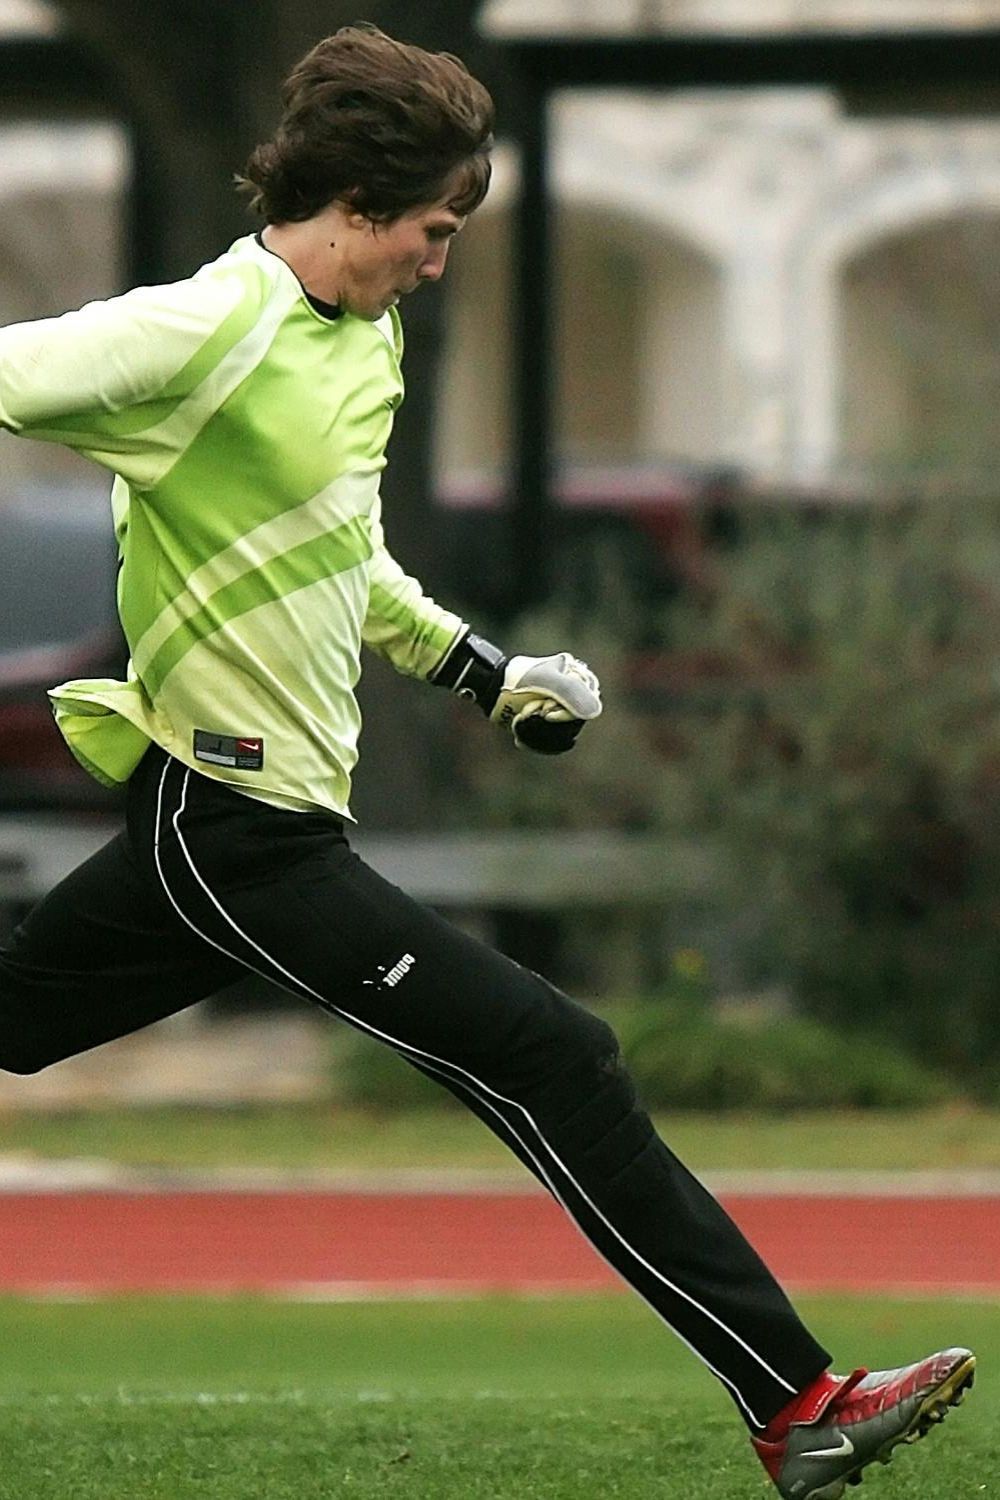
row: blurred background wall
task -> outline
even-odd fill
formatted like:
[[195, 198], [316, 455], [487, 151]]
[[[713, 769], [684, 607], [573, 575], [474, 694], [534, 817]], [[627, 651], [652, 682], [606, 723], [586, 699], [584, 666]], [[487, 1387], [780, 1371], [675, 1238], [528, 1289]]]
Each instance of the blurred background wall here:
[[[554, 167], [558, 210], [558, 428], [560, 453], [576, 461], [736, 465], [750, 474], [786, 482], [830, 482], [891, 465], [981, 466], [996, 461], [998, 438], [993, 412], [1000, 389], [1000, 365], [991, 294], [1000, 239], [1000, 125], [990, 120], [855, 120], [828, 92], [801, 90], [636, 98], [623, 91], [561, 95], [555, 107]], [[445, 488], [462, 491], [462, 473], [509, 461], [509, 220], [516, 193], [516, 161], [511, 151], [500, 155], [497, 186], [456, 261], [436, 458]], [[484, 320], [492, 335], [485, 343], [472, 332]]]
[[[569, 462], [638, 466], [738, 466], [746, 475], [793, 483], [836, 482], [889, 467], [984, 468], [996, 458], [997, 351], [989, 295], [1000, 224], [1000, 126], [990, 117], [898, 115], [860, 119], [827, 91], [778, 89], [717, 94], [562, 93], [555, 102], [553, 157], [558, 220], [557, 411], [559, 452]], [[336, 6], [244, 6], [237, 25], [230, 5], [181, 8], [175, 23], [150, 10], [151, 35], [173, 41], [155, 63], [145, 30], [96, 0], [5, 0], [0, 35], [60, 45], [98, 68], [90, 97], [68, 101], [55, 86], [11, 95], [0, 186], [7, 200], [0, 306], [7, 321], [55, 312], [141, 279], [185, 274], [248, 226], [227, 182], [253, 142], [273, 124], [278, 74], [303, 46], [341, 19]], [[501, 41], [524, 32], [615, 33], [636, 29], [971, 25], [1000, 17], [993, 0], [896, 0], [890, 5], [723, 0], [606, 4], [493, 0], [485, 6], [430, 6], [422, 17], [388, 6], [386, 17], [430, 45], [469, 42], [501, 101], [497, 182], [453, 263], [443, 352], [437, 348], [444, 307], [412, 309], [413, 407], [429, 387], [420, 376], [425, 345], [439, 395], [432, 435], [430, 483], [404, 425], [402, 465], [417, 477], [400, 485], [399, 530], [419, 572], [440, 588], [456, 582], [409, 511], [425, 512], [435, 496], [460, 504], [501, 490], [510, 459], [511, 219], [517, 194], [516, 87], [506, 75]], [[8, 477], [70, 473], [72, 458], [0, 438]], [[155, 212], [139, 212], [152, 184], [168, 195]]]

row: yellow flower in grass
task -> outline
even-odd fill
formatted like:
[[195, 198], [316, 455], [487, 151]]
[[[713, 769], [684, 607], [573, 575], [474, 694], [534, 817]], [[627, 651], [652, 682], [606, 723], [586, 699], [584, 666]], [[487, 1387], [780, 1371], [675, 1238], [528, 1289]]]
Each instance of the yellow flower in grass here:
[[675, 952], [673, 956], [673, 968], [676, 975], [681, 978], [690, 981], [704, 980], [707, 976], [708, 970], [707, 958], [699, 950], [691, 948], [683, 948]]

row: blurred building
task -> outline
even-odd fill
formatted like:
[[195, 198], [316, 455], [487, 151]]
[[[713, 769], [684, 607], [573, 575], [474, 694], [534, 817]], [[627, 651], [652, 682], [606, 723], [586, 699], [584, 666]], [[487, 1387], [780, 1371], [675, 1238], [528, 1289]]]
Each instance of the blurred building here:
[[[49, 123], [4, 119], [0, 125], [0, 325], [49, 316], [121, 290], [129, 152], [127, 136], [121, 124], [91, 119], [58, 118]], [[66, 483], [70, 494], [78, 483], [91, 496], [100, 477], [84, 459], [54, 445], [22, 442], [0, 432], [1, 498], [15, 496], [27, 482]], [[58, 33], [61, 24], [55, 7], [41, 0], [0, 0], [0, 39], [24, 36], [52, 37]]]
[[836, 30], [868, 28], [973, 27], [995, 22], [1000, 14], [998, 0], [485, 0], [481, 16], [486, 29], [495, 35], [567, 33], [603, 35], [657, 33], [686, 30], [736, 33], [769, 30]]
[[[1000, 458], [995, 412], [1000, 385], [1000, 121], [964, 115], [856, 117], [824, 90], [695, 93], [563, 92], [554, 105], [553, 177], [558, 205], [558, 448], [568, 461], [618, 466], [730, 465], [769, 482], [820, 483], [881, 471], [944, 469], [982, 475]], [[127, 273], [123, 255], [130, 162], [127, 132], [115, 121], [63, 120], [0, 125], [0, 192], [6, 200], [1, 232], [0, 317], [4, 323], [50, 314], [120, 289]], [[457, 249], [449, 279], [450, 330], [440, 393], [436, 470], [442, 493], [467, 498], [503, 471], [509, 453], [510, 241], [518, 172], [516, 150], [501, 140], [495, 188]], [[743, 31], [788, 28], [964, 26], [1000, 21], [998, 0], [498, 0], [486, 0], [479, 17], [484, 30], [497, 41], [523, 34], [638, 34], [687, 29]], [[5, 486], [82, 474], [81, 461], [64, 452], [0, 437]], [[62, 22], [49, 0], [0, 0], [0, 34], [55, 35]]]
[[[899, 115], [851, 116], [840, 99], [821, 89], [721, 92], [565, 91], [554, 105], [552, 162], [557, 204], [558, 363], [557, 448], [571, 461], [727, 463], [777, 483], [821, 483], [861, 475], [946, 469], [979, 480], [1000, 458], [995, 412], [1000, 391], [1000, 121], [961, 112], [921, 118], [919, 101]], [[439, 437], [439, 467], [451, 489], [471, 487], [461, 471], [502, 464], [508, 451], [509, 243], [517, 157], [501, 152], [497, 185], [454, 256], [452, 334]], [[1000, 0], [607, 0], [488, 0], [482, 23], [497, 38], [556, 32], [641, 35], [665, 30], [972, 25], [1000, 21]]]

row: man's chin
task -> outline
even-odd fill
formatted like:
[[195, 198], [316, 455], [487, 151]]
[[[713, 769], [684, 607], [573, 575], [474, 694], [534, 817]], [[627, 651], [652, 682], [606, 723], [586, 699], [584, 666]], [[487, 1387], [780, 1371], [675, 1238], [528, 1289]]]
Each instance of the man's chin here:
[[373, 305], [349, 307], [345, 309], [361, 320], [372, 322], [376, 322], [385, 315], [389, 308], [398, 304], [399, 298], [394, 296], [386, 301]]

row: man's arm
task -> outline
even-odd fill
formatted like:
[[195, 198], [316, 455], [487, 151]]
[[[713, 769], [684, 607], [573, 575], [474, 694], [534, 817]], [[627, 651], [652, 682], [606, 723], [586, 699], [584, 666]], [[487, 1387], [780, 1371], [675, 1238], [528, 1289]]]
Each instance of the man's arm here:
[[137, 289], [109, 301], [95, 302], [58, 317], [0, 328], [0, 425], [17, 434], [66, 444], [132, 480], [130, 461], [155, 445], [155, 432], [204, 379], [223, 352], [243, 334], [243, 324], [251, 327], [260, 298], [249, 297], [246, 276], [235, 273], [198, 277], [167, 285]]
[[386, 548], [378, 503], [371, 519], [372, 558], [370, 564], [370, 593], [368, 610], [362, 631], [364, 643], [391, 663], [402, 674], [426, 679], [467, 627], [459, 616], [441, 607], [425, 593], [417, 580], [406, 574]]
[[509, 726], [517, 743], [542, 753], [559, 753], [571, 748], [585, 722], [598, 716], [602, 708], [598, 680], [586, 665], [564, 652], [540, 658], [520, 655], [507, 657], [500, 649], [472, 632], [458, 616], [441, 608], [423, 592], [418, 582], [404, 573], [386, 549], [379, 516], [374, 517], [370, 604], [363, 630], [363, 640], [405, 674], [421, 677], [477, 703], [490, 720]]

